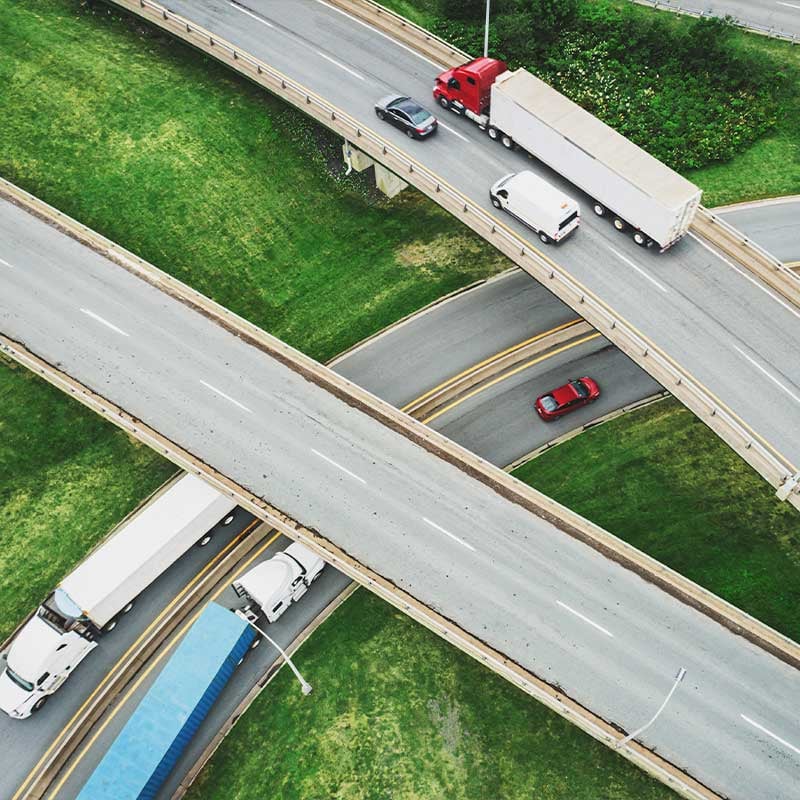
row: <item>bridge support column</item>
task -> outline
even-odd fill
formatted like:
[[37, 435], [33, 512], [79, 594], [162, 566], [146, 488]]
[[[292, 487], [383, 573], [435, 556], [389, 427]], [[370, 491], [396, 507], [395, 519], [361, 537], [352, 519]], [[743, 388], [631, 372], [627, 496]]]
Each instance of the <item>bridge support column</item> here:
[[347, 174], [353, 170], [361, 172], [370, 167], [374, 167], [376, 185], [378, 189], [391, 199], [409, 185], [399, 177], [345, 140], [343, 147], [343, 156], [348, 168]]

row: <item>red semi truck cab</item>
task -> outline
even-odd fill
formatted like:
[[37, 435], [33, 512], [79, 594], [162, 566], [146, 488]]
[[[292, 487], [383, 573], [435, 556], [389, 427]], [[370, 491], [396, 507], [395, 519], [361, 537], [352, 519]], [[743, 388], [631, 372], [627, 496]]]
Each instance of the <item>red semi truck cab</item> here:
[[479, 57], [465, 64], [443, 72], [436, 79], [433, 91], [434, 99], [444, 108], [452, 109], [472, 119], [479, 124], [484, 125], [488, 123], [488, 114], [491, 86], [499, 75], [507, 71], [506, 62], [484, 57]]

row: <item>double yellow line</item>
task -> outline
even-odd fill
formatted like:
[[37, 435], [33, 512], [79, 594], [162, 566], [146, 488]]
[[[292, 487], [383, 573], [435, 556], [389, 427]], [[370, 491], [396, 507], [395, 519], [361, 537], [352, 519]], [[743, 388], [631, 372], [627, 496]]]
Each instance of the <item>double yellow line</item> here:
[[[128, 659], [154, 628], [204, 576], [252, 530], [262, 521], [254, 520], [236, 536], [213, 558], [200, 570], [146, 628], [115, 663], [75, 713], [55, 737], [45, 752], [20, 785], [10, 800], [19, 800], [46, 760], [57, 746], [62, 738], [98, 693], [108, 682], [121, 665]], [[86, 747], [77, 760], [51, 794], [51, 797], [55, 795], [88, 749]], [[247, 561], [247, 565], [277, 538], [277, 533]], [[130, 692], [125, 695], [125, 700], [129, 698]], [[106, 726], [107, 721], [97, 734]], [[213, 596], [218, 597], [219, 592]]]

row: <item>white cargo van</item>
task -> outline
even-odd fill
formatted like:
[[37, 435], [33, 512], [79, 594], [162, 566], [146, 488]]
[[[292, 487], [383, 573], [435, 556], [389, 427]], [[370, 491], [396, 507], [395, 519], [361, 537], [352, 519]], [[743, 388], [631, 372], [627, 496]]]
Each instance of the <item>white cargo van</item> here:
[[530, 171], [526, 170], [507, 175], [496, 182], [490, 189], [490, 199], [495, 208], [502, 209], [506, 211], [537, 233], [541, 241], [546, 244], [561, 241], [580, 224], [579, 204], [552, 184]]
[[[299, 543], [293, 543], [286, 550], [259, 564], [235, 581], [232, 586], [237, 595], [248, 599], [256, 604], [263, 612], [270, 623], [275, 622], [292, 603], [300, 599], [322, 572], [325, 562], [311, 550]], [[244, 612], [250, 611], [252, 606], [248, 606]]]

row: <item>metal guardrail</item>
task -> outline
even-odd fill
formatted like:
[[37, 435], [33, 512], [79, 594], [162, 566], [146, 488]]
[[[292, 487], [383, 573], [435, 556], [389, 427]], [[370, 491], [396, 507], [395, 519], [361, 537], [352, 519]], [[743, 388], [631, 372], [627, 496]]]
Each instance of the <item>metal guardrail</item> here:
[[[117, 4], [147, 19], [227, 64], [335, 131], [429, 196], [486, 239], [575, 310], [679, 399], [776, 488], [788, 487], [787, 499], [800, 510], [800, 486], [793, 482], [799, 469], [758, 435], [716, 396], [654, 343], [562, 268], [432, 171], [412, 158], [408, 154], [321, 97], [264, 62], [190, 21], [149, 0], [113, 0]], [[402, 19], [384, 10], [382, 26], [401, 27]], [[402, 29], [407, 36], [424, 35], [426, 43], [432, 34], [403, 23]], [[348, 7], [355, 5], [354, 0], [347, 0]]]
[[800, 307], [800, 276], [789, 267], [718, 215], [701, 206], [692, 225], [694, 232], [702, 236], [719, 249], [733, 258], [748, 269], [765, 283], [774, 289], [795, 306]]
[[[632, 2], [658, 10], [667, 10], [672, 12], [697, 18], [709, 18], [720, 17], [720, 13], [715, 13], [710, 7], [699, 8], [695, 5], [681, 2], [673, 3], [668, 0], [632, 0]], [[748, 31], [772, 38], [781, 39], [794, 44], [800, 43], [800, 35], [790, 33], [774, 27], [744, 20], [731, 15], [726, 15], [736, 26]]]

